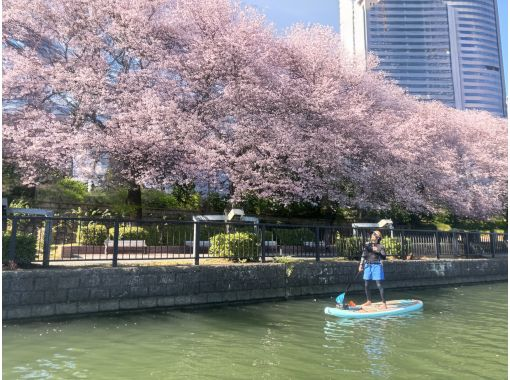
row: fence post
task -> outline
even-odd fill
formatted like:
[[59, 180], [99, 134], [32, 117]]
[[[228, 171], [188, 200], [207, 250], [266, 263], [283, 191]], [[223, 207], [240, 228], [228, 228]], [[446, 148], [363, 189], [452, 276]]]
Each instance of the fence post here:
[[114, 237], [113, 235], [114, 243], [113, 249], [112, 266], [117, 268], [118, 254], [119, 232], [119, 222], [116, 220], [114, 223]]
[[469, 256], [470, 251], [469, 236], [469, 232], [466, 232], [464, 233], [465, 237], [464, 249], [466, 258]]
[[52, 230], [52, 220], [47, 218], [45, 218], [44, 240], [43, 251], [43, 267], [49, 267], [50, 255], [51, 244]]
[[12, 222], [12, 226], [11, 237], [9, 242], [8, 253], [8, 260], [10, 261], [14, 261], [15, 259], [16, 239], [18, 218], [14, 217], [13, 216]]
[[[194, 226], [194, 232], [193, 245], [194, 263], [195, 265], [199, 265], [199, 252], [200, 246], [199, 248], [200, 242], [200, 223], [195, 221]], [[228, 224], [227, 227], [228, 229]]]
[[456, 233], [455, 231], [452, 231], [452, 241], [453, 255], [455, 256], [459, 256], [459, 250], [457, 238]]
[[435, 243], [435, 247], [436, 259], [440, 259], [440, 247], [439, 232], [436, 231], [434, 237]]
[[496, 250], [497, 236], [496, 232], [492, 232], [489, 234], [490, 238], [490, 242], [491, 254], [492, 258], [494, 258], [496, 253]]
[[400, 259], [405, 259], [406, 257], [405, 253], [404, 244], [403, 232], [401, 232], [400, 235], [400, 242], [401, 246], [400, 253]]
[[315, 229], [315, 236], [316, 254], [316, 260], [317, 262], [320, 261], [319, 238], [319, 228], [318, 225]]
[[261, 230], [261, 262], [265, 262], [265, 225], [262, 225]]

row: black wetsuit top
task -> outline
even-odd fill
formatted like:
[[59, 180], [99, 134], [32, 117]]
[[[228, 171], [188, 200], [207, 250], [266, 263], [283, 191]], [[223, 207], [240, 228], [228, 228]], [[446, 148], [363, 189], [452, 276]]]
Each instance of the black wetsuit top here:
[[[370, 264], [375, 263], [379, 263], [386, 258], [386, 254], [384, 246], [378, 243], [374, 244], [369, 242], [363, 247], [362, 260], [362, 264], [364, 260], [365, 261]], [[376, 248], [376, 250], [373, 249]]]

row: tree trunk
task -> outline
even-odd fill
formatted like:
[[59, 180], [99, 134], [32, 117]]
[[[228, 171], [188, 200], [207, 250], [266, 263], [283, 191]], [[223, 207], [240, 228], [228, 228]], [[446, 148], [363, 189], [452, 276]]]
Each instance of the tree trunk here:
[[142, 220], [142, 197], [141, 186], [137, 184], [133, 183], [129, 187], [126, 202], [128, 205], [133, 206], [134, 211], [132, 215], [137, 220]]

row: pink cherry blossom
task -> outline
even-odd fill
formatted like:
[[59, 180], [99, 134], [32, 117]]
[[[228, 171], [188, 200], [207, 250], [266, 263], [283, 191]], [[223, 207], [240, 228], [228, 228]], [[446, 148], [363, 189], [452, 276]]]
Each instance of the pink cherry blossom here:
[[328, 200], [341, 207], [386, 209], [395, 203], [412, 211], [431, 212], [446, 209], [463, 216], [484, 217], [500, 213], [507, 203], [507, 121], [484, 112], [454, 110], [436, 102], [420, 102], [373, 69], [378, 59], [369, 56], [368, 68], [343, 53], [339, 37], [330, 27], [296, 25], [279, 36], [261, 13], [229, 0], [95, 0], [87, 1], [9, 0], [4, 2], [3, 39], [4, 159], [17, 163], [26, 183], [38, 183], [57, 173], [69, 173], [72, 158], [85, 153], [94, 157], [108, 156], [111, 172], [133, 187], [195, 182], [220, 187], [228, 182], [233, 202], [251, 193], [284, 203]]

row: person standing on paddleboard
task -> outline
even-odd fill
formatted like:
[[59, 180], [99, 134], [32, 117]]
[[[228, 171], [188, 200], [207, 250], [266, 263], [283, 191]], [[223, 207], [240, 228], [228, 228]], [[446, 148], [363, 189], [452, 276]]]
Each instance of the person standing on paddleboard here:
[[384, 290], [381, 283], [384, 279], [384, 274], [382, 262], [386, 257], [385, 247], [381, 244], [382, 236], [381, 232], [376, 230], [372, 234], [370, 240], [363, 248], [362, 258], [358, 269], [359, 272], [364, 271], [363, 278], [365, 281], [365, 290], [367, 301], [361, 306], [367, 306], [371, 305], [370, 285], [369, 281], [375, 281], [380, 293], [383, 308], [386, 308], [386, 302], [384, 296]]

